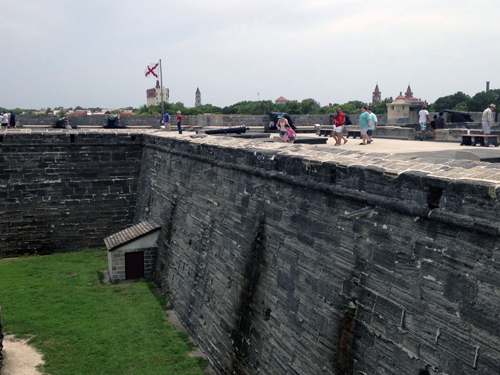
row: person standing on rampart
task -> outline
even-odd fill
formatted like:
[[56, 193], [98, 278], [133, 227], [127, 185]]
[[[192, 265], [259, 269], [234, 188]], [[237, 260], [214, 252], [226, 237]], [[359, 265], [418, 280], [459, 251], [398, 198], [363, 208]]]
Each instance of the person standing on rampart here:
[[9, 126], [11, 128], [16, 128], [16, 117], [12, 110], [10, 113]]
[[439, 117], [437, 117], [436, 122], [436, 128], [439, 129], [449, 129], [447, 125], [445, 117], [443, 112], [439, 112]]
[[182, 126], [181, 128], [182, 118], [181, 111], [177, 111], [178, 116], [177, 117], [176, 122], [177, 120], [177, 125], [179, 133], [180, 134], [182, 134]]
[[346, 121], [346, 116], [343, 112], [343, 111], [342, 107], [339, 107], [338, 110], [339, 111], [341, 116], [342, 116], [342, 121], [344, 125]]
[[283, 115], [279, 115], [278, 118], [277, 127], [279, 131], [279, 136], [286, 141], [286, 139], [288, 135], [286, 127], [286, 125], [289, 125], [288, 121]]
[[436, 139], [437, 117], [437, 115], [435, 115], [434, 114], [433, 119], [430, 123], [430, 130], [432, 134], [434, 143]]
[[334, 115], [334, 119], [332, 135], [336, 141], [335, 146], [340, 146], [341, 144], [342, 139], [344, 139], [344, 145], [347, 141], [348, 140], [344, 137], [342, 136], [345, 114], [343, 118], [340, 107], [335, 113]]
[[2, 128], [6, 129], [8, 128], [9, 120], [9, 115], [4, 110], [2, 118]]
[[496, 111], [496, 105], [494, 104], [490, 104], [489, 107], [484, 110], [482, 116], [482, 122], [483, 132], [486, 136], [487, 135], [491, 134], [491, 128], [493, 125], [494, 120], [492, 111]]
[[367, 132], [370, 128], [370, 119], [371, 119], [370, 115], [367, 111], [367, 107], [366, 106], [361, 109], [362, 113], [359, 117], [359, 122], [358, 126], [360, 129], [360, 133], [362, 137], [362, 143], [359, 144], [361, 145], [365, 145], [369, 144], [368, 142], [369, 138]]
[[170, 119], [169, 110], [167, 110], [164, 116], [164, 121], [165, 131], [171, 132], [171, 128]]
[[373, 133], [373, 129], [374, 130], [378, 128], [378, 119], [376, 115], [372, 112], [371, 108], [368, 108], [368, 112], [370, 115], [370, 128], [367, 132], [369, 139], [368, 143], [370, 143], [373, 141], [372, 137]]
[[426, 106], [423, 106], [419, 113], [419, 119], [421, 138], [420, 136], [420, 141], [424, 141], [425, 139], [425, 133], [427, 129], [427, 124], [430, 123], [429, 114], [429, 113]]

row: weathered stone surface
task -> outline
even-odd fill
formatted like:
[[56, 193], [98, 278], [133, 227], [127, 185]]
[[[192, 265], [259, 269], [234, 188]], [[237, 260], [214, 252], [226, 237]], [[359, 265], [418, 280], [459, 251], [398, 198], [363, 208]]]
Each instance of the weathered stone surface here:
[[0, 150], [1, 165], [0, 172], [0, 256], [15, 256], [27, 253], [47, 253], [103, 246], [102, 238], [131, 225], [134, 214], [138, 180], [142, 153], [141, 134], [133, 134], [123, 131], [83, 132], [79, 131], [59, 132], [39, 132], [9, 131], [3, 134]]
[[[162, 224], [154, 277], [174, 305], [178, 315], [220, 374], [416, 374], [425, 369], [441, 374], [496, 374], [500, 367], [498, 318], [500, 314], [499, 190], [500, 166], [477, 162], [404, 160], [387, 155], [284, 145], [218, 137], [178, 139], [162, 134], [115, 132], [6, 134], [0, 144], [2, 167], [0, 171], [1, 240], [28, 251], [45, 246], [50, 239], [64, 250], [67, 242], [88, 247], [90, 237], [104, 237], [134, 222], [154, 220]], [[57, 234], [47, 232], [47, 222], [56, 223]], [[4, 227], [15, 234], [6, 237]]]
[[3, 346], [3, 337], [4, 339], [3, 330], [2, 322], [1, 305], [0, 307], [0, 371], [1, 371], [3, 359], [3, 352], [2, 354]]
[[[186, 143], [146, 136], [136, 221], [149, 219], [162, 220], [165, 228], [161, 233], [156, 278], [170, 298], [185, 325], [204, 349], [219, 373], [266, 374], [282, 373], [299, 374], [417, 374], [428, 366], [439, 373], [496, 373], [500, 367], [500, 357], [496, 351], [500, 334], [492, 325], [500, 313], [499, 287], [495, 276], [500, 270], [494, 259], [498, 245], [496, 182], [466, 180], [479, 168], [487, 180], [496, 173], [480, 163], [464, 170], [460, 164], [400, 163], [389, 158], [343, 152], [330, 154], [309, 149], [296, 150], [229, 140], [199, 139]], [[375, 209], [372, 217], [347, 218], [347, 214], [368, 206]], [[351, 325], [344, 319], [351, 303], [355, 308], [355, 319]]]

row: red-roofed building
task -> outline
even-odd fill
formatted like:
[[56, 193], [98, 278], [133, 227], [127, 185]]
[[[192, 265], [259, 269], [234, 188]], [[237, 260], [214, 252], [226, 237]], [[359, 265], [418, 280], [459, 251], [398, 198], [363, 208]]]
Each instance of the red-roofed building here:
[[287, 99], [282, 96], [279, 97], [279, 98], [275, 100], [275, 104], [285, 104], [289, 101]]
[[413, 123], [417, 121], [417, 116], [418, 112], [422, 109], [422, 107], [427, 105], [427, 103], [418, 98], [414, 97], [409, 84], [407, 90], [404, 96], [400, 91], [400, 95], [395, 98], [392, 103], [387, 104], [388, 109], [387, 118], [388, 123]]
[[68, 114], [68, 116], [77, 116], [86, 115], [88, 114], [86, 110], [77, 110], [73, 111], [74, 112]]
[[127, 115], [131, 115], [134, 113], [132, 111], [126, 110], [128, 111], [124, 111], [120, 114]]

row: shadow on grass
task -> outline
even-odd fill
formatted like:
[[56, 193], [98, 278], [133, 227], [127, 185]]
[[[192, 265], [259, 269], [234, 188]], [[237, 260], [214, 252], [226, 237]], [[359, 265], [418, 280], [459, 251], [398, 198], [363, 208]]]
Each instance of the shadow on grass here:
[[97, 273], [98, 280], [100, 284], [103, 284], [104, 276], [104, 274], [102, 273], [103, 272], [98, 270]]
[[173, 308], [167, 302], [166, 298], [161, 292], [154, 282], [150, 281], [145, 281], [151, 293], [155, 298], [157, 300], [163, 311]]
[[[161, 307], [163, 311], [173, 310], [173, 306], [168, 302], [166, 296], [162, 294], [160, 290], [154, 282], [148, 281], [146, 283], [151, 293], [156, 299]], [[198, 346], [191, 337], [188, 333], [182, 332], [177, 329], [176, 326], [169, 321], [169, 322], [174, 328], [176, 332], [178, 338], [188, 345], [189, 349], [191, 352], [198, 348]], [[210, 363], [207, 359], [202, 357], [196, 356], [194, 358], [201, 370], [206, 371], [209, 367]]]

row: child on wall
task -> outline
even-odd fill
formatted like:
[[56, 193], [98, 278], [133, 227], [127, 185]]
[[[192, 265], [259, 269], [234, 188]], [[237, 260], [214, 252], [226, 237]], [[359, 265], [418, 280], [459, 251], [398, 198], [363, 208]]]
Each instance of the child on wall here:
[[436, 139], [436, 132], [437, 124], [436, 119], [437, 121], [437, 115], [435, 115], [434, 114], [433, 119], [430, 123], [430, 130], [432, 134], [433, 138], [433, 141], [437, 140]]
[[289, 124], [288, 123], [284, 125], [287, 133], [287, 137], [285, 140], [286, 143], [294, 143], [297, 137], [295, 131], [291, 128]]

